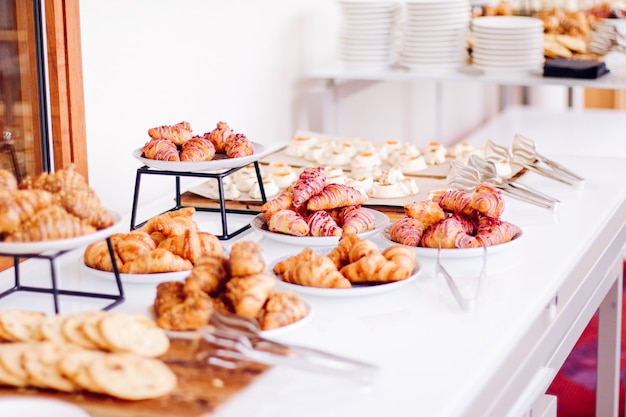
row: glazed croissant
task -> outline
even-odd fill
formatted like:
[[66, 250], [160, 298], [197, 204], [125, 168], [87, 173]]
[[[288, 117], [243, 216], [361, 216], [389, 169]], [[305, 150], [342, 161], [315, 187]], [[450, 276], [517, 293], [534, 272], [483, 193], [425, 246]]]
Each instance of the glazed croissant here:
[[[106, 240], [99, 240], [87, 246], [83, 255], [83, 260], [86, 266], [103, 271], [113, 272], [113, 267], [109, 250], [108, 249], [108, 245]], [[118, 268], [124, 263], [114, 250], [113, 255]]]
[[340, 209], [340, 216], [343, 233], [361, 233], [373, 230], [375, 227], [375, 222], [376, 220], [373, 214], [365, 208], [359, 205], [349, 206]]
[[263, 330], [268, 330], [282, 327], [295, 322], [305, 317], [308, 313], [307, 306], [298, 295], [290, 291], [274, 291], [269, 297], [266, 304], [260, 321], [260, 325]]
[[471, 214], [473, 209], [471, 205], [472, 199], [472, 195], [463, 189], [452, 189], [444, 192], [439, 198], [439, 204], [442, 209], [447, 212]]
[[213, 234], [196, 230], [190, 228], [185, 230], [183, 234], [171, 236], [160, 242], [157, 247], [166, 249], [179, 256], [190, 261], [195, 264], [196, 259], [205, 254], [221, 255], [223, 250], [219, 239]]
[[148, 159], [175, 162], [180, 161], [180, 157], [178, 149], [175, 143], [168, 139], [162, 138], [157, 139], [152, 139], [145, 144], [143, 148], [143, 156]]
[[245, 241], [237, 241], [231, 246], [229, 259], [230, 263], [230, 273], [232, 277], [236, 277], [263, 273], [266, 267], [266, 262], [261, 247], [257, 242], [244, 240]]
[[500, 216], [504, 209], [504, 199], [500, 191], [487, 184], [479, 184], [476, 188], [473, 194], [472, 193], [471, 207], [482, 215], [494, 218], [496, 218]]
[[289, 186], [284, 190], [276, 197], [264, 203], [261, 207], [261, 211], [267, 223], [274, 213], [280, 210], [287, 209], [293, 210], [293, 186]]
[[243, 317], [250, 318], [254, 318], [258, 316], [266, 301], [275, 288], [277, 279], [273, 275], [263, 274], [256, 274], [243, 277], [235, 277], [230, 279], [226, 284], [226, 288], [224, 292], [224, 296], [232, 306], [235, 313]]
[[288, 258], [275, 264], [274, 268], [274, 272], [286, 282], [310, 287], [327, 288], [351, 288], [351, 283], [339, 272], [331, 259], [327, 256], [319, 255], [309, 248], [305, 248], [297, 255]]
[[215, 148], [212, 142], [207, 137], [199, 136], [194, 136], [183, 144], [180, 151], [180, 161], [189, 162], [194, 162], [209, 161], [213, 159], [215, 155]]
[[209, 133], [208, 138], [212, 142], [217, 153], [224, 153], [226, 146], [226, 141], [231, 134], [232, 134], [232, 130], [226, 122], [220, 121], [213, 130]]
[[224, 150], [226, 154], [229, 158], [236, 158], [253, 155], [254, 149], [252, 142], [243, 134], [239, 133], [231, 135], [227, 138]]
[[389, 231], [390, 239], [394, 242], [410, 246], [419, 246], [424, 231], [424, 227], [421, 221], [415, 218], [409, 217], [404, 217], [393, 223]]
[[11, 233], [16, 231], [19, 227], [21, 223], [31, 217], [39, 210], [50, 205], [53, 200], [53, 195], [47, 191], [39, 189], [33, 190], [17, 190], [9, 194], [3, 195], [0, 199], [0, 232]]
[[497, 218], [487, 217], [481, 217], [478, 221], [478, 227], [475, 235], [477, 242], [477, 246], [483, 246], [481, 245], [490, 246], [508, 242], [515, 238], [520, 233], [520, 229], [516, 226], [510, 223]]
[[432, 248], [463, 248], [476, 247], [478, 243], [473, 235], [471, 222], [458, 215], [454, 215], [432, 226], [425, 231], [421, 240], [421, 246]]
[[318, 210], [310, 214], [306, 219], [306, 221], [309, 227], [309, 235], [318, 237], [331, 236], [341, 236], [343, 232], [341, 227], [337, 223], [330, 215], [329, 213], [323, 210]]
[[60, 206], [56, 205], [50, 205], [38, 211], [29, 218], [21, 223], [17, 231], [9, 235], [5, 240], [9, 242], [26, 242], [64, 239], [81, 236], [95, 232], [96, 228], [84, 222], [80, 219], [70, 214]]
[[193, 266], [190, 261], [182, 258], [163, 248], [157, 248], [130, 262], [125, 263], [120, 267], [120, 272], [130, 274], [135, 274], [158, 273], [191, 270]]
[[379, 251], [374, 251], [347, 265], [341, 268], [340, 273], [353, 283], [362, 282], [381, 282], [398, 281], [406, 279], [412, 274], [416, 264], [416, 255], [409, 249], [401, 248], [393, 250], [403, 253], [390, 254], [388, 255], [392, 260], [388, 259]]
[[176, 145], [181, 145], [192, 137], [192, 130], [190, 125], [187, 121], [183, 121], [170, 126], [168, 125], [161, 126], [148, 129], [149, 136], [153, 139], [168, 139]]
[[189, 276], [185, 278], [185, 288], [190, 291], [193, 290], [199, 290], [211, 295], [216, 294], [223, 289], [224, 285], [230, 276], [229, 265], [229, 259], [222, 254], [205, 254], [197, 258]]
[[339, 207], [358, 205], [365, 203], [367, 200], [367, 195], [355, 188], [348, 185], [337, 183], [330, 183], [325, 185], [321, 191], [312, 195], [309, 199], [307, 205], [307, 209], [312, 211], [317, 210], [327, 210]]
[[302, 206], [313, 196], [321, 192], [326, 184], [326, 175], [324, 170], [320, 167], [307, 168], [302, 172], [300, 174], [293, 186], [293, 205], [296, 209]]
[[299, 214], [292, 210], [284, 209], [278, 211], [272, 215], [268, 223], [268, 230], [279, 233], [295, 236], [307, 236], [310, 230], [306, 220]]
[[70, 213], [92, 225], [97, 229], [102, 229], [113, 225], [115, 221], [111, 213], [102, 206], [99, 198], [94, 190], [90, 188], [73, 188], [57, 194], [57, 199], [64, 208]]
[[[423, 200], [423, 201], [407, 203], [404, 207], [405, 216], [420, 220], [424, 230], [447, 217], [446, 213], [440, 204], [431, 200]], [[447, 200], [446, 202], [443, 204], [447, 204]]]
[[206, 325], [213, 311], [213, 304], [210, 297], [205, 293], [198, 291], [190, 292], [185, 290], [183, 283], [178, 281], [169, 281], [158, 284], [155, 299], [153, 303], [153, 309], [156, 315], [156, 322], [158, 326], [164, 329], [177, 331], [194, 330]]

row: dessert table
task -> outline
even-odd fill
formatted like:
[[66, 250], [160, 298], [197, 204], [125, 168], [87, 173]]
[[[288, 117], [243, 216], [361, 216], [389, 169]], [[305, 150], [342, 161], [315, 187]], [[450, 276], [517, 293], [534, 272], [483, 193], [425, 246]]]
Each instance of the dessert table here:
[[[528, 172], [518, 180], [561, 200], [555, 213], [506, 197], [506, 208], [501, 218], [519, 225], [524, 232], [516, 244], [488, 254], [486, 276], [479, 281], [473, 310], [459, 310], [442, 277], [435, 274], [435, 257], [419, 256], [421, 272], [415, 281], [390, 291], [351, 296], [302, 295], [312, 308], [306, 320], [281, 330], [272, 337], [285, 341], [318, 348], [377, 365], [379, 370], [371, 379], [277, 366], [263, 373], [250, 385], [217, 409], [214, 416], [362, 416], [515, 417], [528, 415], [555, 416], [555, 399], [543, 394], [593, 314], [600, 308], [598, 396], [597, 415], [617, 417], [623, 248], [626, 236], [626, 146], [616, 142], [624, 116], [618, 113], [558, 113], [558, 123], [547, 113], [526, 112], [522, 109], [509, 109], [466, 139], [477, 146], [489, 138], [508, 146], [515, 132], [536, 139], [540, 150], [585, 178], [584, 188], [573, 188]], [[114, 291], [114, 282], [93, 275], [80, 266], [81, 247], [64, 255], [60, 261], [60, 285], [92, 291]], [[124, 284], [125, 301], [113, 310], [149, 314], [156, 286], [140, 283]], [[268, 262], [300, 251], [303, 247], [277, 241], [250, 230], [222, 243], [227, 250], [234, 241], [249, 239], [260, 242]], [[52, 312], [53, 305], [47, 294], [18, 293], [0, 300], [0, 308], [23, 308]], [[482, 258], [442, 259], [446, 267], [458, 278], [469, 273], [475, 281]], [[44, 267], [34, 259], [22, 263], [23, 280], [39, 284], [47, 279]], [[61, 302], [62, 312], [99, 308], [100, 300], [64, 298]], [[195, 219], [203, 230], [220, 232], [219, 214], [200, 212]], [[164, 200], [140, 206], [140, 216], [172, 205]], [[228, 218], [234, 228], [252, 220], [250, 215], [232, 214]], [[12, 269], [0, 273], [0, 283], [12, 282]], [[382, 246], [390, 245], [379, 234], [369, 238]]]

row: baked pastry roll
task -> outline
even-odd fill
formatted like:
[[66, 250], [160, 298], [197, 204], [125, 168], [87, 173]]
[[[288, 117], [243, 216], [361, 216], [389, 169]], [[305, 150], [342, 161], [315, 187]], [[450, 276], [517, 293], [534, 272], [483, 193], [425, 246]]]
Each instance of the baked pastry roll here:
[[364, 203], [367, 201], [368, 197], [359, 190], [351, 186], [339, 183], [330, 183], [325, 185], [321, 191], [310, 196], [307, 203], [307, 209], [312, 211], [317, 210], [327, 210], [340, 207], [359, 205]]
[[213, 159], [216, 153], [214, 145], [207, 137], [199, 136], [194, 136], [183, 144], [180, 151], [180, 161], [185, 162], [196, 162], [209, 161]]
[[178, 149], [175, 143], [168, 139], [161, 138], [157, 139], [153, 139], [146, 143], [143, 148], [143, 156], [148, 159], [175, 162], [180, 161], [180, 157]]
[[153, 139], [165, 139], [169, 140], [175, 144], [180, 146], [192, 137], [192, 130], [190, 124], [186, 120], [173, 125], [164, 125], [148, 129], [148, 135]]

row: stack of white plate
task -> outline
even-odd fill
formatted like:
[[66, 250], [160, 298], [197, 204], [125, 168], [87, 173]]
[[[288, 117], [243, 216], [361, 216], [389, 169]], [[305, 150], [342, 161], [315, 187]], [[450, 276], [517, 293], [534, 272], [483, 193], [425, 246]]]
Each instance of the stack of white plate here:
[[358, 0], [339, 0], [342, 18], [339, 47], [339, 59], [350, 67], [389, 67], [395, 60], [398, 29], [402, 9], [400, 3], [394, 2]]
[[544, 26], [542, 21], [536, 18], [521, 16], [487, 16], [472, 19], [471, 28], [473, 40], [472, 57], [473, 66], [486, 71], [532, 71], [541, 69], [544, 62], [544, 51], [543, 46]]
[[405, 20], [403, 25], [399, 61], [401, 65], [414, 69], [432, 69], [457, 67], [465, 63], [468, 57], [467, 51], [469, 27], [471, 12], [469, 0], [408, 0], [406, 7]]

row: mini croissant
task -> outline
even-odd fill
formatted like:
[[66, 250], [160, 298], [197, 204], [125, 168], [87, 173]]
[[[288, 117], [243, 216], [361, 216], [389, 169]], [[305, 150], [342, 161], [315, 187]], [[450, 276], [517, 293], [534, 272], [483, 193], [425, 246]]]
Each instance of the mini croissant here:
[[81, 236], [95, 232], [96, 228], [84, 222], [80, 219], [68, 213], [61, 207], [57, 205], [51, 205], [38, 211], [29, 218], [20, 224], [19, 229], [7, 237], [5, 241], [12, 242], [25, 242], [42, 241], [64, 239]]
[[158, 273], [191, 270], [193, 266], [190, 261], [182, 258], [163, 248], [158, 248], [130, 262], [123, 264], [120, 269], [120, 272], [130, 274], [135, 274]]
[[325, 185], [321, 191], [311, 196], [308, 201], [307, 205], [307, 209], [312, 211], [317, 210], [327, 210], [340, 207], [350, 206], [364, 204], [367, 200], [367, 195], [355, 188], [348, 185], [337, 183], [330, 183]]

